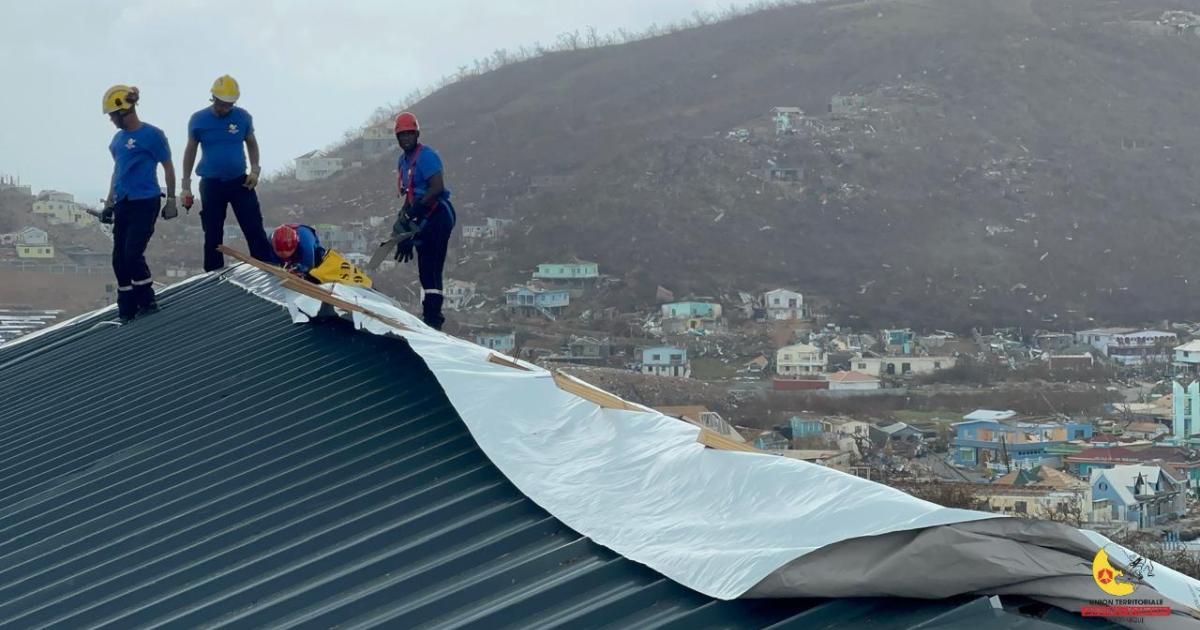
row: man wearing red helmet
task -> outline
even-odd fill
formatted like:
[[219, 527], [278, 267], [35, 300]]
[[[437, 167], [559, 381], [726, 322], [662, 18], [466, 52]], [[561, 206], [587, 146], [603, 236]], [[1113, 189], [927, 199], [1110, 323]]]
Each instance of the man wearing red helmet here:
[[312, 227], [301, 224], [282, 224], [273, 231], [271, 241], [274, 252], [285, 267], [289, 270], [304, 276], [321, 263], [327, 251], [320, 244], [317, 233]]
[[450, 200], [450, 191], [445, 187], [442, 161], [435, 150], [419, 142], [420, 131], [417, 119], [411, 112], [402, 112], [396, 117], [395, 130], [397, 140], [402, 152], [398, 160], [398, 189], [403, 205], [393, 229], [393, 234], [402, 238], [397, 245], [396, 260], [403, 263], [412, 260], [415, 248], [419, 276], [423, 291], [423, 321], [439, 331], [444, 321], [442, 313], [443, 293], [443, 272], [450, 236], [456, 221], [456, 214]]

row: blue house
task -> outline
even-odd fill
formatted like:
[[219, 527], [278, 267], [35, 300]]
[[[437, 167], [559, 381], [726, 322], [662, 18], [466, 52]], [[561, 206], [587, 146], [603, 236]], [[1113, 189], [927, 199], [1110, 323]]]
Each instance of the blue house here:
[[1070, 422], [1025, 422], [989, 420], [969, 420], [953, 424], [955, 435], [951, 444], [953, 460], [956, 465], [967, 467], [985, 466], [994, 470], [1006, 470], [1005, 454], [1011, 468], [1035, 468], [1041, 465], [1057, 467], [1061, 464], [1061, 454], [1048, 452], [1054, 447], [1075, 440], [1091, 439], [1092, 427], [1090, 423]]
[[753, 442], [754, 447], [760, 450], [769, 451], [779, 451], [788, 449], [790, 445], [790, 441], [783, 435], [775, 431], [768, 431], [756, 436]]
[[[1173, 419], [1170, 440], [1173, 444], [1194, 448], [1200, 445], [1200, 395], [1200, 380], [1193, 380], [1185, 385], [1177, 379], [1172, 382]], [[1183, 368], [1196, 362], [1195, 355], [1200, 354], [1193, 350], [1183, 350], [1183, 348], [1194, 347], [1195, 341], [1176, 348], [1176, 366]]]
[[1133, 523], [1140, 527], [1152, 527], [1169, 518], [1186, 515], [1185, 481], [1176, 478], [1163, 467], [1154, 465], [1120, 465], [1107, 469], [1093, 469], [1090, 474], [1093, 504], [1106, 501], [1111, 508], [1111, 517], [1115, 520]]
[[690, 363], [687, 358], [687, 350], [669, 346], [654, 347], [644, 348], [641, 352], [642, 358], [639, 371], [646, 374], [687, 378], [690, 377]]
[[534, 285], [514, 287], [505, 292], [506, 307], [514, 314], [529, 317], [545, 316], [553, 320], [563, 312], [570, 303], [570, 292], [565, 289], [551, 289]]
[[818, 418], [814, 418], [798, 416], [792, 416], [789, 420], [790, 427], [793, 439], [806, 437], [814, 435], [821, 435], [823, 432], [823, 422]]

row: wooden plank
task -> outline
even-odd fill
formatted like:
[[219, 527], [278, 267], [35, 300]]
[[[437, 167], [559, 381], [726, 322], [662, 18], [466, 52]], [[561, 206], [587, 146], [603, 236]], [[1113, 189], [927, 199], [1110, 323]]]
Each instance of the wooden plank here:
[[276, 276], [281, 279], [281, 285], [286, 288], [344, 310], [356, 312], [369, 316], [396, 328], [403, 330], [412, 330], [412, 328], [393, 318], [385, 316], [333, 295], [331, 291], [324, 289], [320, 286], [302, 279], [276, 266], [265, 263], [222, 244], [218, 246], [219, 251], [239, 261]]
[[608, 408], [633, 411], [646, 412], [645, 408], [628, 402], [613, 394], [578, 380], [555, 369], [553, 376], [556, 385], [563, 390], [590, 401], [604, 408]]
[[697, 441], [707, 447], [720, 450], [738, 451], [765, 454], [765, 452], [747, 444], [733, 440], [705, 427], [701, 427], [701, 431], [698, 437]]
[[257, 260], [248, 255], [222, 244], [216, 248], [222, 253], [241, 262], [245, 263], [283, 279], [295, 277], [280, 267]]
[[[644, 412], [648, 411], [644, 407], [631, 403], [611, 393], [593, 386], [556, 370], [553, 375], [556, 385], [563, 390], [581, 397], [605, 408]], [[724, 450], [760, 453], [765, 452], [751, 446], [726, 437], [708, 428], [700, 427], [701, 431], [698, 437], [697, 441], [709, 448]]]
[[531, 371], [529, 368], [507, 358], [495, 353], [490, 353], [487, 360], [492, 363], [525, 371]]

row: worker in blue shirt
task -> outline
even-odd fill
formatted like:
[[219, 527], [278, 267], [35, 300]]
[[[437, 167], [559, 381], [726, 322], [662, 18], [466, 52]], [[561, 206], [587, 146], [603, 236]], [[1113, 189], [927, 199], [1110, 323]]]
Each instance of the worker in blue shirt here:
[[[113, 247], [112, 262], [118, 286], [117, 296], [118, 316], [125, 323], [142, 313], [158, 311], [151, 272], [145, 258], [145, 252], [160, 213], [163, 219], [172, 219], [178, 215], [175, 196], [175, 175], [168, 142], [162, 130], [140, 120], [136, 108], [139, 97], [137, 88], [124, 85], [114, 85], [107, 90], [102, 99], [102, 111], [118, 129], [108, 146], [115, 164], [100, 221], [112, 224]], [[160, 205], [161, 193], [157, 176], [157, 166], [162, 164], [167, 189], [165, 205]]]
[[445, 320], [442, 311], [443, 299], [443, 272], [450, 236], [456, 221], [456, 213], [450, 201], [450, 190], [445, 186], [442, 161], [435, 150], [419, 142], [419, 125], [415, 115], [409, 112], [401, 112], [395, 122], [396, 137], [402, 152], [398, 160], [398, 191], [404, 202], [393, 230], [394, 235], [416, 233], [402, 239], [397, 246], [396, 261], [403, 262], [411, 261], [415, 248], [419, 275], [423, 291], [423, 322], [439, 331]]
[[326, 249], [322, 247], [315, 229], [307, 225], [290, 223], [281, 225], [274, 230], [271, 239], [273, 251], [277, 258], [288, 270], [307, 277], [310, 271], [320, 265], [326, 254]]
[[[206, 272], [224, 267], [224, 257], [216, 247], [222, 244], [227, 208], [231, 206], [247, 242], [252, 257], [270, 263], [278, 262], [274, 256], [263, 226], [263, 218], [255, 189], [261, 172], [259, 146], [255, 137], [252, 117], [247, 111], [234, 105], [240, 96], [240, 87], [233, 77], [225, 75], [215, 80], [211, 88], [210, 106], [194, 113], [188, 123], [188, 142], [184, 152], [181, 188], [184, 208], [190, 209], [194, 199], [191, 189], [191, 175], [198, 147], [202, 154], [196, 173], [200, 176], [201, 222], [204, 233], [203, 267]], [[249, 170], [247, 174], [247, 152], [249, 157]]]
[[291, 223], [281, 225], [273, 231], [271, 238], [273, 251], [285, 269], [305, 279], [318, 284], [335, 283], [371, 288], [373, 283], [369, 276], [335, 250], [325, 248], [321, 245], [316, 229], [302, 224]]

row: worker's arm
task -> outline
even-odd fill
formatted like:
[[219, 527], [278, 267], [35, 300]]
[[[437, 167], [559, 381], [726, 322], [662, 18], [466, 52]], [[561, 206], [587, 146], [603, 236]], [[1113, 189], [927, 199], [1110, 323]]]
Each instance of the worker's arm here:
[[190, 191], [191, 176], [195, 162], [198, 145], [198, 141], [193, 137], [189, 137], [184, 153], [183, 164], [182, 189]]
[[162, 218], [167, 220], [173, 219], [178, 216], [178, 209], [175, 194], [175, 173], [173, 161], [169, 158], [161, 162], [163, 168], [167, 191], [167, 198], [162, 208], [161, 213]]
[[250, 162], [250, 173], [247, 175], [243, 186], [249, 189], [254, 189], [257, 185], [261, 169], [259, 162], [260, 157], [259, 150], [259, 146], [253, 132], [246, 135], [245, 143]]
[[246, 135], [245, 142], [250, 164], [251, 173], [257, 176], [261, 173], [260, 160], [260, 149], [255, 135], [251, 133]]
[[161, 162], [164, 172], [165, 182], [166, 180], [167, 198], [175, 198], [176, 186], [175, 171], [173, 161], [169, 158]]
[[113, 199], [115, 192], [115, 182], [117, 171], [115, 164], [110, 179], [110, 185], [104, 203], [105, 208], [111, 207], [113, 204]]
[[433, 206], [439, 199], [444, 190], [443, 172], [439, 172], [429, 178], [427, 188], [425, 193], [419, 201], [419, 206], [426, 208]]
[[315, 257], [315, 243], [301, 239], [296, 254], [297, 261], [296, 264], [297, 269], [303, 273], [309, 273], [316, 264]]

